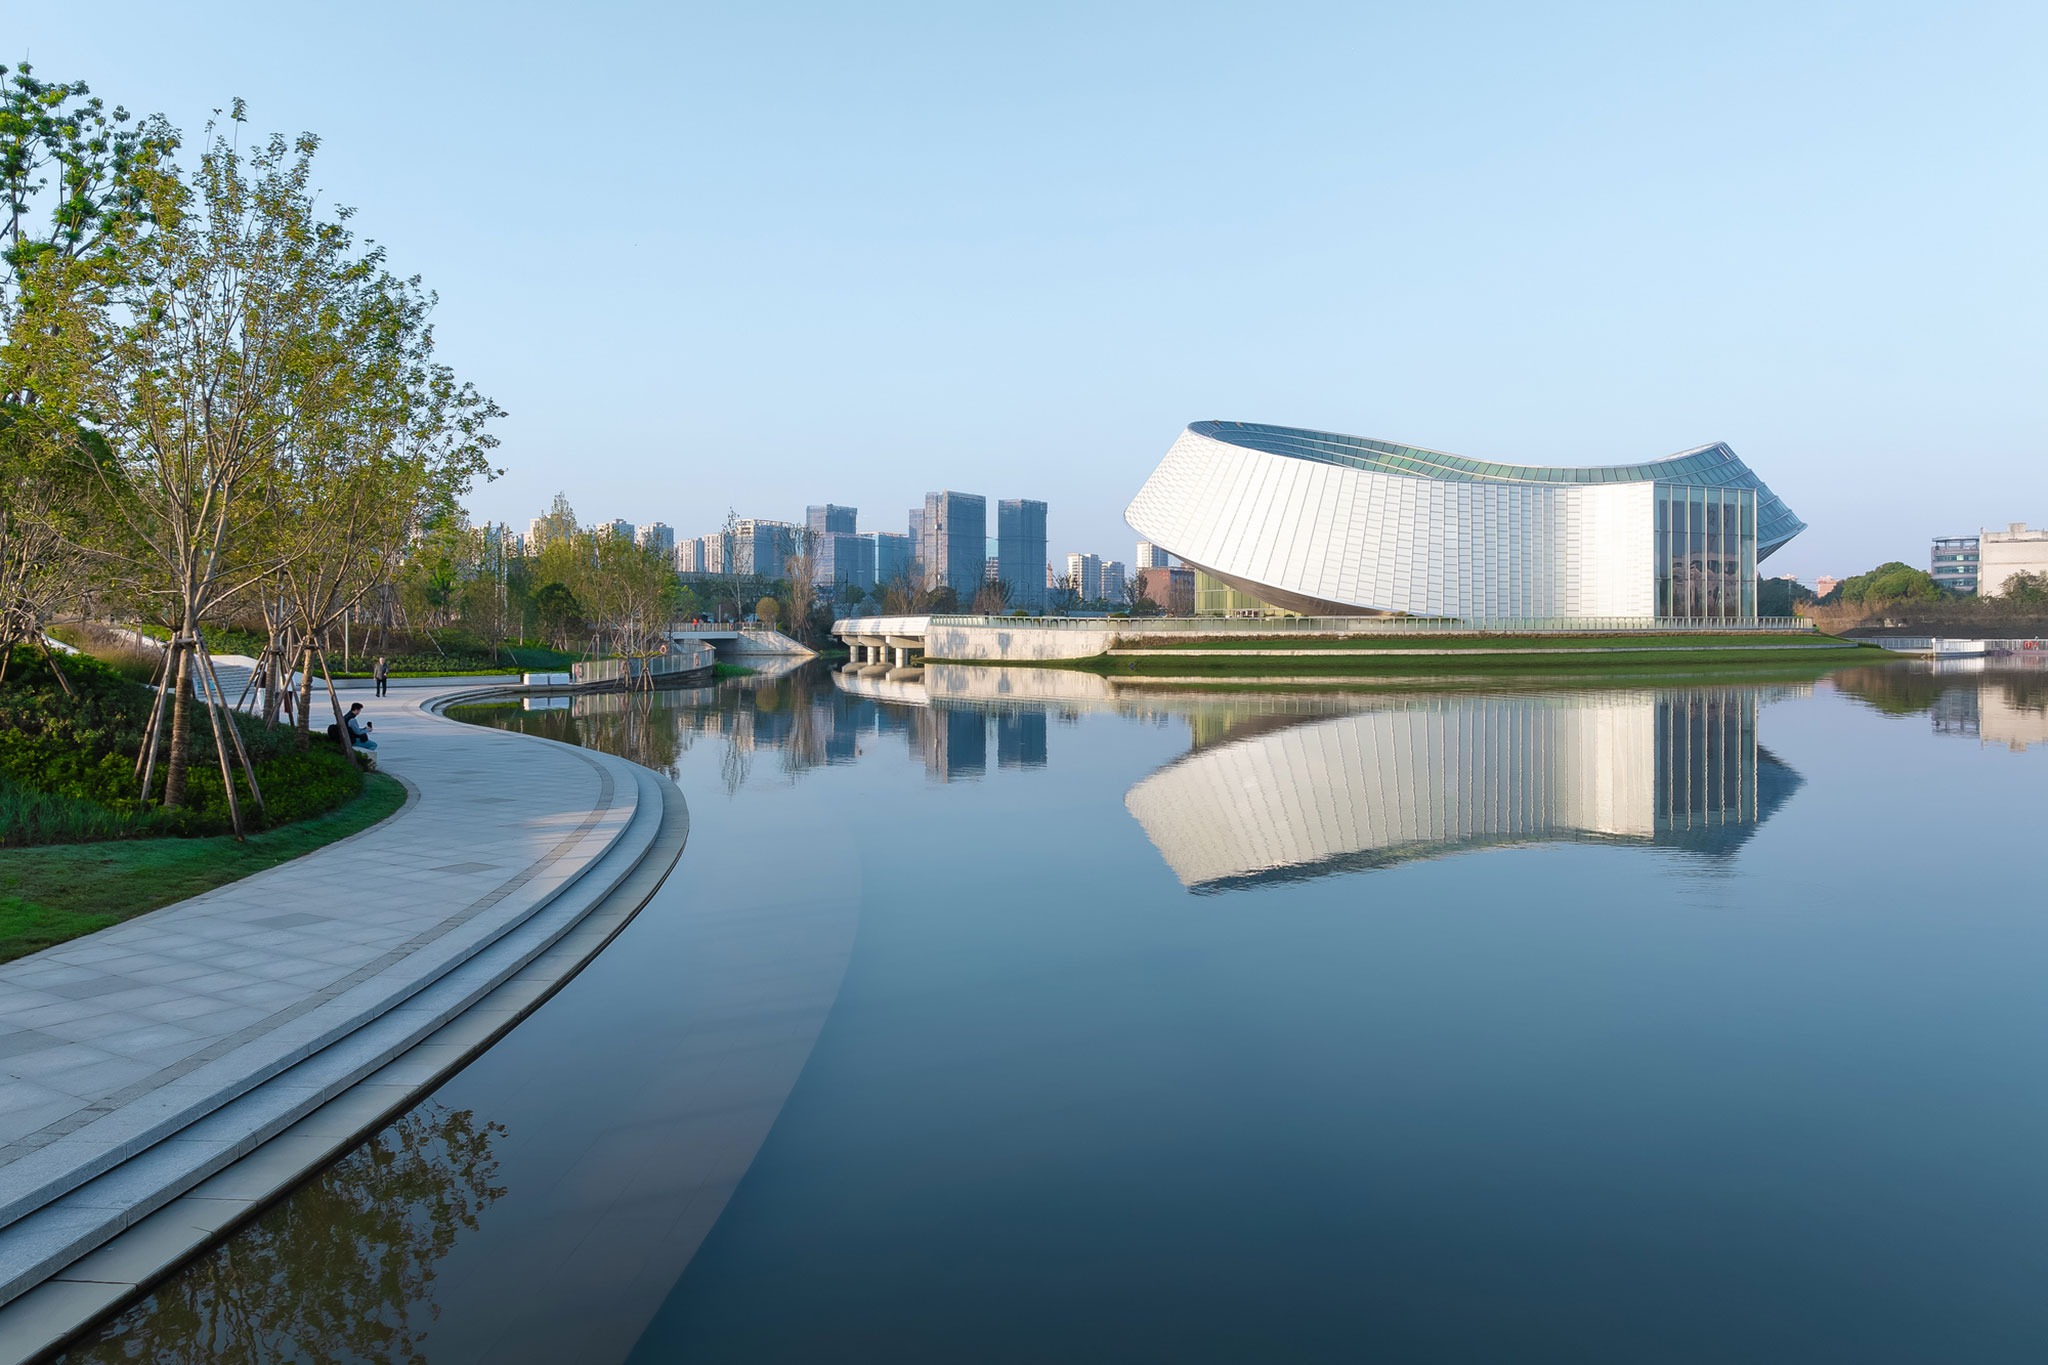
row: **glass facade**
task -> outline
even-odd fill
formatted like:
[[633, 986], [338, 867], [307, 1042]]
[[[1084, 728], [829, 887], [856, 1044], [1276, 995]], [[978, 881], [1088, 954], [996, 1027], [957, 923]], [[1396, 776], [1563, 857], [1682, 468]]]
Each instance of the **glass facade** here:
[[1756, 616], [1756, 495], [1754, 489], [1657, 483], [1655, 501], [1655, 614], [1661, 617], [1693, 619], [1744, 618]]
[[1249, 594], [1240, 591], [1207, 573], [1196, 571], [1194, 579], [1194, 613], [1201, 616], [1255, 617], [1292, 614], [1268, 606]]
[[1930, 566], [1931, 575], [1940, 586], [1965, 595], [1975, 595], [1978, 589], [1980, 558], [1980, 538], [1976, 536], [1938, 538], [1933, 541]]
[[1035, 612], [1044, 611], [1046, 604], [1047, 539], [1046, 534], [1047, 505], [1044, 501], [1025, 499], [1005, 499], [998, 503], [996, 576], [1010, 586], [1010, 606]]

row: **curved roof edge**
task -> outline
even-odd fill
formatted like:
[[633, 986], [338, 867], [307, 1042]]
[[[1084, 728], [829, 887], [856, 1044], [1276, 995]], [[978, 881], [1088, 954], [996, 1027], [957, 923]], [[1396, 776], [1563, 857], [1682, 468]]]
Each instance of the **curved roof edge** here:
[[1578, 466], [1525, 465], [1474, 459], [1435, 450], [1317, 430], [1224, 420], [1205, 420], [1189, 424], [1188, 433], [1259, 452], [1395, 476], [1458, 482], [1553, 485], [1594, 485], [1616, 483], [1665, 482], [1694, 486], [1754, 488], [1758, 495], [1758, 559], [1766, 558], [1807, 527], [1724, 442], [1709, 443], [1654, 460], [1622, 465]]

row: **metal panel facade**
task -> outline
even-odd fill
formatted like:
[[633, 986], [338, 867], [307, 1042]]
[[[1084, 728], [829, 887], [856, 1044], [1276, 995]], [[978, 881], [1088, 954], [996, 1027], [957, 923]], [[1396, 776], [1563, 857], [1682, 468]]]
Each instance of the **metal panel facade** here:
[[1760, 520], [1782, 544], [1804, 526], [1724, 447], [1707, 447], [1664, 461], [1598, 470], [1494, 465], [1447, 456], [1398, 463], [1295, 453], [1353, 439], [1303, 432], [1293, 447], [1279, 437], [1285, 428], [1259, 428], [1261, 449], [1234, 439], [1240, 424], [1199, 423], [1184, 432], [1129, 507], [1126, 520], [1150, 541], [1210, 575], [1276, 606], [1311, 612], [1377, 611], [1470, 618], [1754, 617]]

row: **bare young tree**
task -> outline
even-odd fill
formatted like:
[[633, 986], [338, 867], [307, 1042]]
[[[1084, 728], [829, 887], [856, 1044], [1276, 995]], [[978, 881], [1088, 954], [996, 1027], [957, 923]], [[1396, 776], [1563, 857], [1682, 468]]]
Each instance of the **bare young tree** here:
[[1011, 585], [1005, 580], [997, 579], [984, 582], [974, 595], [971, 606], [972, 612], [980, 615], [999, 616], [1007, 612], [1013, 595]]
[[815, 581], [817, 544], [815, 535], [806, 526], [795, 531], [793, 552], [784, 565], [789, 581], [789, 602], [792, 633], [805, 644], [816, 643], [812, 638], [812, 623], [818, 597]]
[[889, 615], [916, 615], [927, 610], [933, 596], [924, 584], [921, 576], [913, 564], [902, 571], [886, 584], [878, 587], [876, 593], [883, 612]]

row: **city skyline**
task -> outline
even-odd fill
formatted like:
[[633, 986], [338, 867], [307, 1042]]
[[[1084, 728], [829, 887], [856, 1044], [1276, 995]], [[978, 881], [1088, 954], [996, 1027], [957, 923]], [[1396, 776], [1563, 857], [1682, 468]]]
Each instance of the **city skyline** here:
[[[578, 505], [687, 526], [716, 524], [728, 506], [792, 514], [820, 486], [855, 506], [908, 505], [929, 477], [1041, 496], [1054, 507], [1053, 550], [1126, 543], [1119, 512], [1163, 445], [1192, 419], [1239, 418], [1429, 442], [1479, 458], [1584, 465], [1654, 457], [1722, 440], [1765, 468], [1813, 526], [1782, 560], [1803, 579], [1923, 558], [1929, 538], [2048, 517], [2041, 487], [2045, 280], [2030, 238], [2047, 196], [2048, 118], [2029, 92], [2048, 12], [2011, 3], [1878, 12], [1795, 5], [1631, 12], [1480, 5], [1411, 13], [1300, 5], [1260, 14], [1140, 6], [1088, 17], [1088, 44], [1065, 41], [1079, 14], [930, 14], [905, 7], [800, 14], [600, 9], [601, 23], [476, 24], [470, 9], [357, 11], [413, 35], [368, 71], [331, 41], [327, 15], [283, 10], [250, 27], [223, 5], [17, 14], [9, 56], [191, 129], [241, 95], [253, 130], [319, 134], [321, 191], [439, 292], [438, 352], [510, 409], [496, 460], [508, 473], [469, 499], [473, 518], [521, 524], [559, 488]], [[576, 288], [509, 290], [556, 235], [529, 211], [533, 165], [573, 163], [635, 189], [644, 211], [589, 258]], [[519, 95], [567, 68], [601, 71], [626, 126], [688, 128], [652, 166], [636, 135], [591, 141]], [[1361, 69], [1395, 69], [1434, 94], [1430, 109], [1359, 97]], [[1225, 70], [1251, 98], [1216, 106], [1186, 99], [1188, 72]], [[393, 157], [426, 135], [434, 155]], [[1190, 184], [1228, 187], [1191, 203]]]

